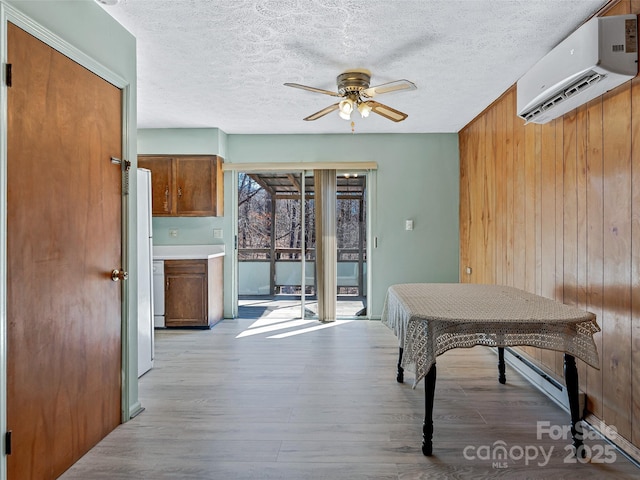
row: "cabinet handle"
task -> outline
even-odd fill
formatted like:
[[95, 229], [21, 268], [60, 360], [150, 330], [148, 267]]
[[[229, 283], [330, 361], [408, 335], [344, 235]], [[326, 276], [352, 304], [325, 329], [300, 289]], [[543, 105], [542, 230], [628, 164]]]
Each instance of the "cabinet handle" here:
[[182, 191], [181, 187], [178, 187], [178, 197], [181, 198], [182, 196]]
[[169, 290], [169, 286], [170, 286], [168, 277], [166, 280], [166, 290]]

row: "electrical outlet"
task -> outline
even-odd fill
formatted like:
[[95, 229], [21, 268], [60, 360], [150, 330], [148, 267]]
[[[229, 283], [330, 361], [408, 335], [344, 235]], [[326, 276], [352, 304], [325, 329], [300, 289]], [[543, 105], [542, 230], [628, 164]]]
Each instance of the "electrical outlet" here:
[[172, 237], [178, 237], [178, 234], [179, 232], [177, 228], [173, 228], [169, 229], [169, 236]]
[[223, 230], [218, 228], [214, 228], [213, 231], [213, 237], [217, 239], [222, 239], [223, 237]]

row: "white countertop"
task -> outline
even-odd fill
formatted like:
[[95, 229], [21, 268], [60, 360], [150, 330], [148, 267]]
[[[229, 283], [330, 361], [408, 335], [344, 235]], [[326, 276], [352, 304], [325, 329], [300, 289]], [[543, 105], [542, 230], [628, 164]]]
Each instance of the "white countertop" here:
[[225, 245], [163, 245], [153, 246], [153, 260], [175, 260], [198, 259], [204, 259], [217, 257], [225, 255]]

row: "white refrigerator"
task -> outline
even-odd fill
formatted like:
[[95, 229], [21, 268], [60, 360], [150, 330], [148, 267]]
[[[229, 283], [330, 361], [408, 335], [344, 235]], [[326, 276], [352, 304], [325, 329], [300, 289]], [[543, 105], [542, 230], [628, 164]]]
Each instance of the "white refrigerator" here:
[[151, 171], [139, 168], [137, 172], [137, 217], [138, 233], [137, 237], [138, 295], [138, 378], [153, 367], [154, 351], [154, 332], [153, 291], [152, 224], [151, 195]]

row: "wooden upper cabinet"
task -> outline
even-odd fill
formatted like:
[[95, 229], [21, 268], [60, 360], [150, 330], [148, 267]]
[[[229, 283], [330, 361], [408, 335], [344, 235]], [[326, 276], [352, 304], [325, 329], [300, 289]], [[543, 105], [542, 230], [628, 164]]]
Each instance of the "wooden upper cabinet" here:
[[162, 155], [139, 155], [138, 160], [138, 167], [149, 169], [152, 173], [152, 211], [154, 216], [223, 216], [223, 177], [221, 169], [223, 158], [213, 155], [178, 155], [174, 156]]
[[152, 215], [172, 215], [173, 209], [173, 205], [172, 184], [173, 180], [172, 169], [172, 157], [164, 157], [138, 156], [138, 167], [145, 168], [152, 172], [151, 178], [152, 184]]

